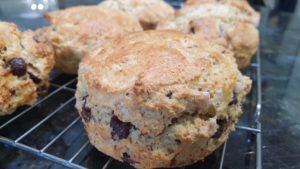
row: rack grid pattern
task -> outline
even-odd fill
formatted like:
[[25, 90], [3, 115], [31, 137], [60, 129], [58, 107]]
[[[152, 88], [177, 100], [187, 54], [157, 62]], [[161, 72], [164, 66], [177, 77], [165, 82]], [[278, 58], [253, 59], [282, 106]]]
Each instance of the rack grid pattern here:
[[[72, 76], [53, 74], [54, 78], [51, 81], [49, 94], [39, 99], [37, 103], [30, 107], [25, 107], [18, 109], [18, 111], [12, 115], [0, 119], [0, 144], [5, 144], [30, 153], [69, 168], [83, 169], [88, 167], [81, 162], [85, 160], [92, 148], [86, 136], [79, 116], [74, 107], [75, 99], [74, 95], [76, 88], [77, 77]], [[254, 124], [247, 126], [236, 126], [237, 130], [243, 130], [255, 135], [255, 145], [256, 169], [262, 169], [261, 144], [261, 124], [259, 121], [261, 110], [261, 83], [260, 60], [260, 52], [258, 51], [251, 65], [247, 70], [250, 74], [251, 78], [255, 79], [256, 83], [252, 89], [256, 93], [255, 100], [256, 100], [254, 114]], [[114, 160], [101, 153], [99, 166], [97, 168], [109, 169]], [[227, 142], [221, 147], [221, 154], [218, 168], [222, 169], [223, 167], [227, 146]], [[68, 143], [63, 150], [59, 149], [59, 142], [63, 142], [61, 140]], [[34, 119], [27, 122], [30, 124], [19, 124], [28, 119]], [[180, 4], [175, 4], [173, 1], [172, 5], [176, 7], [180, 6]], [[57, 122], [60, 125], [51, 128], [49, 125], [54, 126]], [[16, 126], [18, 132], [11, 133], [11, 131], [16, 131]], [[42, 134], [47, 136], [39, 136]], [[36, 117], [39, 112], [40, 114]]]

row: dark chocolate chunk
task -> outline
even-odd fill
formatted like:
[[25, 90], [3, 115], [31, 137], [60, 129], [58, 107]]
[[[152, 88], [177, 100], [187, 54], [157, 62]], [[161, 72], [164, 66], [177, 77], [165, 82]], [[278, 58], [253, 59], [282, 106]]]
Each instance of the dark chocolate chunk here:
[[170, 162], [170, 166], [172, 167], [172, 166], [176, 165], [176, 155]]
[[218, 139], [223, 133], [227, 129], [228, 123], [229, 122], [225, 119], [217, 119], [218, 128], [216, 132], [212, 137], [214, 139]]
[[231, 101], [229, 102], [228, 106], [236, 105], [238, 102], [237, 95], [234, 91], [233, 94], [233, 96]]
[[170, 91], [166, 94], [166, 98], [167, 97], [170, 99], [172, 99], [173, 92], [171, 91]]
[[13, 74], [14, 75], [18, 76], [22, 76], [26, 74], [27, 68], [26, 62], [21, 58], [13, 58], [9, 60], [8, 63], [11, 69], [11, 71]]
[[156, 28], [157, 24], [158, 23], [154, 23], [152, 22], [148, 24], [148, 28], [149, 30], [154, 29]]
[[172, 124], [177, 123], [178, 123], [178, 117], [177, 119], [176, 117], [172, 119], [171, 122]]
[[179, 146], [181, 143], [182, 142], [178, 139], [175, 139], [175, 141]]
[[33, 74], [29, 72], [28, 72], [30, 79], [36, 84], [40, 83], [42, 80]]
[[193, 34], [195, 34], [195, 28], [193, 27], [191, 27], [189, 31]]
[[114, 140], [118, 140], [127, 138], [130, 133], [130, 129], [134, 126], [130, 123], [128, 122], [123, 122], [120, 120], [119, 120], [117, 116], [113, 116], [111, 119], [110, 124], [110, 126], [112, 129], [111, 135]]
[[131, 159], [129, 154], [125, 152], [124, 151], [123, 156], [122, 158], [123, 162], [130, 164], [132, 164], [137, 163], [135, 161]]
[[89, 96], [87, 96], [83, 98], [84, 100], [83, 106], [82, 107], [81, 116], [84, 120], [85, 122], [89, 122], [91, 119], [91, 109], [90, 108], [86, 106], [86, 98]]

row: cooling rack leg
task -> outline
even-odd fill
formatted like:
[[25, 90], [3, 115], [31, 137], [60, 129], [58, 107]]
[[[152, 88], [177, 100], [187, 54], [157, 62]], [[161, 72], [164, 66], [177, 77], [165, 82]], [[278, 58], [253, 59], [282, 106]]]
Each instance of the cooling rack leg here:
[[[256, 168], [258, 169], [262, 169], [262, 152], [261, 137], [261, 133], [262, 132], [256, 134], [256, 153], [257, 151], [256, 156]], [[260, 122], [257, 122], [257, 127], [260, 131], [261, 130], [261, 126]]]
[[226, 141], [223, 146], [221, 159], [219, 169], [222, 169], [223, 167], [223, 166], [225, 155], [227, 145], [227, 141]]

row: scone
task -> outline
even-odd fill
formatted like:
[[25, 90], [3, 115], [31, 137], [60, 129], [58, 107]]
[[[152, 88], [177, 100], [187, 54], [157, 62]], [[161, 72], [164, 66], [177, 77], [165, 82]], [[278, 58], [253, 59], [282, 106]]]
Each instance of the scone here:
[[19, 31], [16, 25], [12, 23], [0, 22], [0, 115], [4, 115], [12, 113], [18, 106], [25, 105], [32, 105], [35, 101], [38, 94], [42, 94], [47, 91], [49, 74], [54, 65], [53, 51], [50, 45], [44, 42], [42, 43], [36, 40], [40, 37], [35, 36], [32, 31], [26, 31], [22, 33]]
[[45, 15], [46, 19], [50, 22], [51, 26], [47, 28], [43, 28], [37, 32], [43, 35], [50, 40], [55, 51], [56, 68], [61, 71], [66, 73], [75, 74], [77, 73], [79, 63], [85, 54], [92, 48], [95, 43], [102, 43], [113, 37], [120, 37], [128, 33], [139, 31], [143, 31], [138, 21], [135, 17], [123, 12], [106, 9], [102, 9], [97, 6], [80, 6], [78, 7], [74, 7], [63, 10], [52, 12]]
[[76, 107], [79, 112], [91, 143], [100, 151], [120, 161], [126, 162], [137, 168], [175, 167], [188, 165], [203, 159], [223, 143], [227, 138], [230, 131], [234, 130], [235, 124], [242, 112], [241, 105], [244, 98], [251, 88], [251, 80], [240, 73], [230, 51], [214, 43], [209, 43], [204, 40], [199, 40], [190, 35], [179, 32], [165, 31], [147, 31], [128, 35], [120, 39], [117, 39], [97, 48], [80, 62], [79, 75], [76, 94]]
[[191, 34], [192, 34], [198, 38], [203, 38], [209, 41], [217, 43], [233, 51], [238, 64], [239, 68], [244, 68], [248, 66], [253, 55], [256, 51], [258, 46], [259, 40], [259, 33], [254, 25], [259, 23], [257, 17], [252, 17], [247, 10], [244, 10], [235, 6], [224, 3], [207, 3], [209, 2], [198, 5], [186, 6], [179, 10], [176, 17], [162, 22], [158, 25], [157, 30], [176, 30]]
[[222, 4], [229, 5], [239, 9], [241, 11], [246, 15], [248, 16], [250, 22], [256, 26], [258, 26], [260, 18], [260, 14], [257, 12], [249, 5], [248, 0], [187, 0], [185, 4], [184, 3], [184, 8], [187, 7], [197, 5], [211, 4], [216, 5], [221, 3]]
[[144, 30], [155, 29], [156, 26], [160, 21], [173, 16], [175, 12], [175, 10], [167, 3], [162, 0], [104, 0], [106, 1], [102, 1], [99, 5], [100, 7], [112, 9], [119, 10], [129, 13], [137, 17], [138, 17], [139, 20]]

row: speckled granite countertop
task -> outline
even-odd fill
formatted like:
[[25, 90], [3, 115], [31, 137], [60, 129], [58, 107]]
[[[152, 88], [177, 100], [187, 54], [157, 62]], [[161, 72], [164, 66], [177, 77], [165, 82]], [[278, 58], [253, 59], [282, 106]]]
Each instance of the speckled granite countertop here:
[[[300, 19], [289, 14], [281, 13], [270, 11], [265, 8], [261, 9], [262, 18], [260, 26], [261, 40], [261, 59], [262, 81], [262, 113], [261, 117], [262, 129], [262, 143], [263, 169], [300, 169]], [[11, 169], [16, 168], [64, 168], [48, 161], [31, 155], [19, 150], [17, 150], [6, 145], [0, 144], [0, 168], [7, 168]], [[229, 155], [225, 159], [224, 169], [231, 169], [254, 168], [253, 161], [254, 156], [244, 157], [240, 158], [234, 155], [231, 155], [229, 150]], [[4, 17], [0, 12], [0, 20], [16, 22], [22, 30], [29, 28], [35, 29], [46, 24], [41, 18], [26, 20], [20, 18], [10, 17]], [[240, 139], [244, 134], [238, 134], [233, 136], [233, 140]], [[96, 3], [94, 0], [85, 1], [86, 4]], [[212, 161], [214, 157], [210, 157], [208, 161]], [[93, 148], [92, 153], [98, 154]]]

